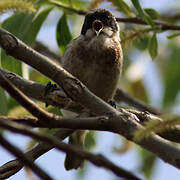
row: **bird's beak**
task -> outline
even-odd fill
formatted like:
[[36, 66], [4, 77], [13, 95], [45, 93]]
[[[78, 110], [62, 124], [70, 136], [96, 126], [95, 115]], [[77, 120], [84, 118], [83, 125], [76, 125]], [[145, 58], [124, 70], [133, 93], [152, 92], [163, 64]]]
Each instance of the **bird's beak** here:
[[92, 29], [93, 29], [97, 36], [99, 36], [100, 33], [103, 29], [103, 25], [101, 21], [97, 20], [95, 20], [92, 25]]

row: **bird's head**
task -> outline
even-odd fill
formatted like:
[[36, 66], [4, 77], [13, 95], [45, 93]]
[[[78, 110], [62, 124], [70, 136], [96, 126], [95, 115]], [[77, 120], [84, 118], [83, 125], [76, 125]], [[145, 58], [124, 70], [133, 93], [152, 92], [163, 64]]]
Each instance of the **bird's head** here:
[[96, 10], [91, 10], [85, 17], [85, 18], [81, 33], [81, 34], [85, 36], [89, 29], [90, 30], [96, 34], [98, 36], [102, 34], [107, 35], [105, 36], [111, 37], [115, 34], [119, 33], [119, 26], [114, 16], [108, 11], [104, 9], [94, 9]]

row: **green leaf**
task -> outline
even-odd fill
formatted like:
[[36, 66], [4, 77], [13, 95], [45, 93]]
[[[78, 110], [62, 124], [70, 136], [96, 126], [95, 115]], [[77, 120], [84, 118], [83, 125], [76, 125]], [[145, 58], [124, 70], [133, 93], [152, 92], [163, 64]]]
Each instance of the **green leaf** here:
[[139, 149], [139, 153], [141, 160], [141, 165], [140, 169], [147, 179], [150, 179], [152, 177], [155, 165], [156, 160], [156, 156], [150, 152], [145, 150], [141, 148]]
[[171, 48], [171, 50], [170, 54], [168, 58], [168, 62], [166, 65], [164, 79], [164, 89], [163, 102], [163, 106], [164, 108], [168, 108], [173, 106], [175, 102], [177, 97], [180, 90], [180, 85], [179, 81], [180, 77], [180, 59], [179, 61], [180, 54], [180, 50], [179, 46], [173, 46], [175, 45], [168, 47], [169, 51]]
[[66, 14], [62, 14], [64, 15], [60, 18], [56, 28], [56, 39], [59, 47], [62, 53], [64, 53], [65, 50], [67, 45], [68, 45], [72, 38], [67, 22], [67, 19]]
[[139, 2], [139, 0], [131, 0], [138, 13], [141, 18], [145, 20], [147, 24], [151, 25], [153, 28], [154, 24], [150, 16], [147, 15], [141, 6]]
[[63, 5], [71, 7], [76, 8], [84, 9], [88, 3], [89, 2], [87, 2], [84, 0], [53, 0], [53, 2], [57, 2], [63, 4]]
[[8, 111], [7, 104], [7, 98], [5, 92], [1, 87], [0, 90], [0, 101], [1, 99], [0, 108], [0, 115], [7, 115]]
[[31, 24], [31, 22], [34, 16], [34, 14], [18, 13], [17, 13], [13, 15], [8, 18], [3, 22], [2, 27], [4, 28], [19, 38], [19, 39], [23, 40], [23, 38], [25, 34], [29, 28]]
[[166, 37], [169, 39], [170, 39], [174, 38], [178, 36], [180, 36], [180, 33], [175, 33]]
[[[36, 38], [42, 24], [51, 10], [52, 10], [52, 7], [50, 6], [46, 6], [46, 7], [41, 9], [35, 14], [31, 14], [19, 13], [15, 14], [8, 18], [3, 22], [2, 27], [9, 31], [10, 32], [15, 35], [20, 39], [27, 44], [32, 46], [35, 41]], [[22, 75], [22, 71], [21, 62], [11, 57], [6, 55], [4, 51], [3, 51], [1, 56], [2, 58], [2, 67], [8, 70], [16, 73], [20, 75]]]
[[[23, 40], [23, 37], [24, 33], [30, 25], [29, 21], [31, 22], [32, 17], [33, 19], [33, 15], [22, 13], [17, 13], [8, 18], [2, 23], [2, 27], [9, 31], [10, 32], [15, 35], [20, 39]], [[11, 57], [6, 55], [4, 51], [2, 51], [1, 58], [2, 62], [1, 63], [3, 68], [7, 69], [8, 70], [16, 73], [20, 75], [22, 75], [21, 62], [18, 61]]]
[[153, 20], [158, 19], [160, 15], [159, 14], [155, 9], [149, 8], [144, 8], [144, 10]]
[[142, 79], [138, 79], [140, 80], [133, 82], [130, 84], [131, 90], [132, 95], [138, 99], [142, 100], [143, 101], [148, 104], [149, 102], [149, 100], [147, 92], [143, 82]]
[[19, 104], [16, 100], [9, 96], [8, 99], [8, 109], [9, 111], [19, 105]]
[[134, 41], [134, 44], [136, 48], [143, 51], [143, 50], [147, 49], [148, 45], [148, 41], [149, 39], [147, 35], [145, 35], [145, 36], [139, 39], [137, 40], [139, 41]]
[[117, 5], [118, 9], [128, 16], [131, 17], [133, 14], [130, 8], [127, 3], [126, 3], [122, 0], [113, 0], [112, 2], [116, 7]]
[[95, 147], [96, 145], [95, 137], [95, 133], [93, 131], [89, 131], [91, 132], [87, 133], [85, 140], [85, 147], [89, 150]]
[[148, 45], [148, 47], [149, 53], [152, 59], [153, 59], [157, 56], [158, 50], [157, 51], [158, 47], [158, 46], [156, 34], [155, 32], [149, 40]]
[[35, 15], [32, 20], [30, 26], [24, 35], [23, 40], [26, 43], [31, 46], [33, 46], [38, 33], [43, 23], [53, 8], [52, 6], [48, 6], [41, 8]]

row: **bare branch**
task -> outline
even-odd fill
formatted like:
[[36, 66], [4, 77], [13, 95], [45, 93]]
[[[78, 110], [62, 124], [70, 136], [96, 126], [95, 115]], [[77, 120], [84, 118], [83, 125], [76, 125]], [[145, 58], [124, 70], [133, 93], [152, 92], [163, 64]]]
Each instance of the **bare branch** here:
[[49, 48], [45, 46], [45, 45], [40, 42], [36, 42], [34, 48], [36, 51], [52, 59], [53, 60], [54, 60], [58, 63], [60, 63], [61, 56], [49, 50]]
[[18, 117], [12, 117], [4, 116], [0, 116], [0, 120], [3, 120], [16, 122], [21, 124], [26, 125], [33, 127], [38, 127], [37, 124], [38, 119], [33, 117], [28, 116]]
[[79, 105], [79, 104], [72, 102], [72, 100], [66, 95], [62, 89], [63, 88], [58, 87], [57, 89], [52, 91], [45, 95], [44, 96], [46, 84], [45, 85], [39, 83], [24, 79], [16, 74], [8, 71], [0, 67], [0, 72], [11, 82], [27, 96], [34, 99], [44, 102], [49, 105], [55, 106], [61, 108], [65, 108], [67, 109], [78, 113], [79, 112], [82, 110], [82, 106]]
[[48, 124], [49, 120], [49, 118], [53, 117], [53, 115], [47, 112], [38, 106], [30, 99], [25, 95], [11, 83], [8, 79], [4, 77], [4, 76], [0, 71], [0, 86], [2, 87], [13, 97], [24, 107], [33, 115], [38, 118], [39, 118], [40, 122], [39, 120], [40, 123], [44, 123]]
[[[57, 116], [52, 116], [51, 114], [47, 113], [43, 110], [37, 106], [36, 106], [34, 102], [27, 100], [28, 98], [26, 97], [24, 103], [22, 98], [25, 96], [21, 94], [23, 93], [19, 93], [20, 97], [17, 99], [18, 90], [14, 87], [14, 91], [11, 92], [12, 96], [14, 96], [22, 105], [26, 103], [26, 108], [36, 116], [37, 113], [40, 118], [41, 119], [32, 119], [34, 118], [24, 119], [14, 119], [14, 120], [28, 124], [34, 127], [38, 127], [59, 128], [63, 127], [64, 128], [80, 129], [99, 130], [112, 131], [112, 129], [109, 129], [110, 125], [105, 123], [105, 122], [109, 120], [105, 117], [87, 118], [76, 118], [75, 122], [74, 119], [63, 119]], [[174, 129], [176, 130], [173, 130], [161, 133], [160, 136], [161, 136], [169, 140], [175, 141], [176, 142], [180, 142], [179, 136], [180, 132], [179, 129]], [[147, 118], [147, 113], [144, 113], [136, 111], [128, 110], [133, 113], [139, 118], [141, 122], [145, 121]], [[4, 87], [9, 91], [9, 85], [12, 86], [5, 81], [4, 83]], [[2, 74], [0, 72], [0, 83], [3, 79]], [[152, 115], [149, 115], [148, 120], [153, 120]], [[48, 120], [48, 123], [41, 123], [44, 119]], [[160, 119], [157, 116], [156, 119]], [[4, 118], [6, 117], [1, 117]]]
[[[145, 25], [149, 25], [142, 19], [137, 17], [129, 18], [119, 18], [119, 17], [115, 19], [119, 22], [128, 23], [134, 24]], [[174, 31], [180, 30], [180, 26], [176, 25], [167, 24], [163, 22], [160, 22], [154, 21], [154, 24], [158, 26], [160, 26], [161, 30], [165, 31], [170, 30], [176, 30]]]
[[119, 167], [110, 161], [102, 155], [93, 155], [93, 154], [82, 150], [74, 146], [66, 144], [67, 143], [60, 143], [57, 139], [52, 136], [47, 136], [30, 130], [25, 126], [23, 126], [13, 122], [2, 120], [0, 120], [0, 126], [13, 132], [19, 133], [27, 136], [32, 137], [40, 141], [43, 141], [47, 143], [48, 144], [53, 146], [59, 150], [67, 153], [71, 153], [75, 154], [81, 158], [84, 159], [88, 160], [92, 163], [97, 166], [106, 168], [106, 169], [110, 170], [119, 177], [123, 177], [127, 179], [134, 180], [140, 180], [136, 176], [129, 172]]
[[[2, 177], [6, 179], [13, 175], [23, 168], [23, 166], [19, 159], [17, 159], [12, 161], [11, 161], [7, 163], [0, 167], [0, 178]], [[38, 158], [45, 153], [46, 153], [54, 147], [51, 145], [47, 145], [47, 143], [41, 142], [38, 145], [31, 150], [27, 152], [24, 154], [27, 158], [33, 160], [31, 161], [35, 161]], [[60, 130], [54, 134], [55, 137], [60, 141], [61, 141], [70, 135], [75, 130], [67, 129], [62, 129]]]
[[[52, 180], [53, 180], [47, 173], [35, 164], [33, 162], [31, 159], [26, 157], [21, 150], [10, 143], [0, 134], [0, 144], [7, 150], [12, 154], [18, 158], [19, 158], [20, 162], [25, 165], [29, 167], [37, 176], [43, 179]], [[4, 176], [3, 178], [1, 173], [0, 175], [0, 179], [4, 179]]]
[[[53, 118], [50, 120], [48, 124], [42, 124], [37, 118], [25, 116], [26, 117], [20, 117], [16, 118], [14, 117], [0, 116], [0, 119], [3, 119], [13, 121], [21, 124], [28, 125], [32, 127], [55, 128], [66, 128], [87, 130], [93, 130], [106, 131], [115, 132], [110, 128], [111, 124], [108, 117], [106, 116], [89, 117], [79, 118], [81, 117], [73, 118], [63, 118], [59, 117]], [[145, 122], [150, 121], [164, 121], [161, 118], [151, 114], [146, 111], [145, 112], [139, 111], [132, 109], [127, 109], [125, 110], [136, 115], [140, 121], [140, 122], [143, 126]], [[180, 128], [177, 127], [164, 132], [157, 134], [160, 136], [168, 140], [178, 143], [180, 143]], [[120, 111], [124, 110], [122, 108], [118, 110]], [[117, 125], [117, 129], [119, 128]]]

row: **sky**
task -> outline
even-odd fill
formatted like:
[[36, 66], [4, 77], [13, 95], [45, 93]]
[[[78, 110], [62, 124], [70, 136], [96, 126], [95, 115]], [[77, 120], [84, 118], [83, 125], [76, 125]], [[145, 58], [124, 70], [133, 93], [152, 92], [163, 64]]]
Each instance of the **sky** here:
[[[98, 132], [97, 135], [97, 145], [93, 152], [96, 153], [100, 152], [101, 153], [120, 166], [135, 173], [139, 171], [138, 170], [140, 165], [138, 154], [135, 147], [127, 153], [122, 155], [116, 154], [112, 152], [112, 146], [120, 146], [122, 142], [122, 138], [118, 136], [111, 133], [103, 132]], [[36, 162], [41, 167], [46, 171], [56, 180], [74, 180], [77, 175], [76, 171], [65, 171], [63, 164], [65, 155], [57, 150], [52, 150], [39, 158]], [[150, 93], [152, 100], [157, 100], [155, 106], [158, 106], [160, 99], [159, 95], [161, 94], [162, 90], [158, 82], [162, 81], [158, 77], [158, 73], [154, 67], [154, 62], [150, 61], [148, 54], [136, 54], [135, 61], [142, 58], [147, 57], [144, 66], [147, 66], [149, 69], [145, 68], [144, 81], [146, 84], [147, 88], [149, 88], [153, 85], [154, 87]], [[180, 171], [173, 167], [160, 160], [158, 160], [156, 164], [156, 169], [152, 180], [178, 180], [180, 176]], [[39, 34], [37, 39], [48, 45], [50, 44], [50, 48], [58, 50], [57, 45], [55, 39], [55, 27], [52, 25], [47, 27], [48, 20], [44, 25]], [[112, 180], [116, 178], [111, 172], [103, 170], [102, 168], [99, 168], [87, 162], [88, 169], [85, 180], [92, 180], [100, 178], [104, 180]], [[180, 5], [180, 1], [178, 0], [142, 0], [140, 1], [145, 8], [150, 7], [154, 8], [158, 10], [161, 9], [172, 8], [178, 4]], [[29, 138], [20, 136], [16, 134], [10, 133], [5, 133], [5, 137], [11, 142], [17, 146], [24, 150], [28, 142], [29, 142]], [[0, 147], [0, 165], [1, 165], [15, 158]], [[27, 179], [23, 169], [19, 172], [8, 180], [25, 180]], [[57, 22], [58, 18], [55, 18], [53, 24]], [[49, 18], [54, 18], [52, 13]], [[153, 80], [156, 78], [157, 80], [154, 84]], [[139, 172], [136, 174], [140, 176]], [[146, 83], [148, 81], [150, 83]], [[176, 111], [180, 111], [179, 109]]]

